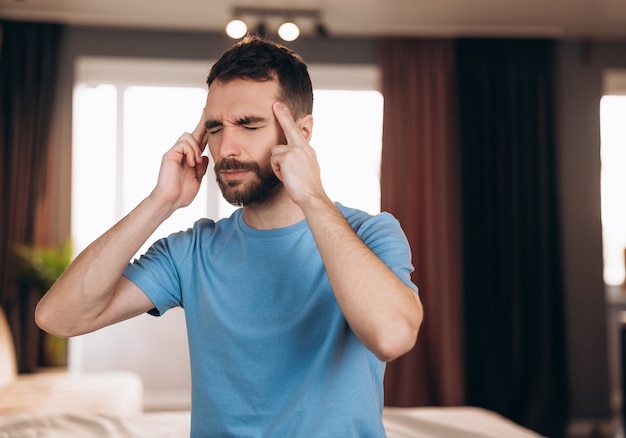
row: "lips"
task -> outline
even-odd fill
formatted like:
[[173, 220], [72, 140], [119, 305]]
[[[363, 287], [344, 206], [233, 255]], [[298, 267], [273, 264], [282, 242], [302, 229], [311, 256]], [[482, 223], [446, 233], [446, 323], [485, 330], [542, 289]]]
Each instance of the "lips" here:
[[228, 170], [230, 169], [225, 169], [219, 171], [220, 176], [222, 179], [231, 181], [232, 180], [236, 180], [240, 179], [246, 174], [251, 171], [247, 169], [236, 169]]
[[259, 169], [257, 163], [251, 162], [242, 162], [235, 159], [224, 159], [215, 165], [215, 171], [224, 181], [235, 181], [240, 179], [250, 172], [255, 172]]

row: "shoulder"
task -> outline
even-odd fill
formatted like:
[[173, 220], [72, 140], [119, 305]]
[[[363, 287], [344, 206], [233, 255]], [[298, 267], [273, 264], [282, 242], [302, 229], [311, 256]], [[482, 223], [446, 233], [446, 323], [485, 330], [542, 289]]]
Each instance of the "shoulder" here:
[[380, 256], [384, 253], [391, 251], [406, 254], [410, 253], [408, 241], [405, 233], [401, 226], [400, 222], [391, 214], [387, 212], [381, 212], [376, 214], [372, 214], [356, 209], [346, 207], [338, 203], [338, 207], [355, 232], [367, 246]]
[[382, 229], [385, 230], [396, 229], [402, 231], [398, 220], [391, 214], [387, 212], [381, 212], [376, 214], [372, 214], [358, 209], [347, 207], [337, 202], [336, 205], [353, 229], [360, 235], [369, 231]]
[[176, 258], [180, 260], [193, 254], [197, 250], [213, 241], [220, 236], [230, 233], [238, 224], [234, 214], [230, 217], [216, 221], [212, 219], [205, 218], [197, 220], [190, 228], [172, 233], [155, 241], [151, 246], [145, 255]]
[[201, 241], [210, 238], [216, 234], [223, 233], [238, 227], [240, 222], [239, 220], [240, 210], [237, 210], [229, 217], [221, 219], [217, 221], [207, 218], [203, 218], [196, 221], [191, 228], [170, 234], [166, 239], [170, 241], [181, 240], [187, 241], [192, 240], [199, 240]]

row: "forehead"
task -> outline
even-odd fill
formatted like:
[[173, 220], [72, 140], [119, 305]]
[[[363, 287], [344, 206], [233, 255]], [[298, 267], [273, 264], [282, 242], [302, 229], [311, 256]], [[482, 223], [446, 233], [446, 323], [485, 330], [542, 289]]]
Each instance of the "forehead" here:
[[253, 111], [272, 111], [272, 103], [276, 101], [279, 94], [278, 83], [276, 80], [264, 81], [259, 81], [239, 79], [226, 82], [216, 81], [212, 83], [209, 89], [206, 105], [206, 112], [210, 115], [214, 117], [222, 116], [234, 112], [239, 113]]

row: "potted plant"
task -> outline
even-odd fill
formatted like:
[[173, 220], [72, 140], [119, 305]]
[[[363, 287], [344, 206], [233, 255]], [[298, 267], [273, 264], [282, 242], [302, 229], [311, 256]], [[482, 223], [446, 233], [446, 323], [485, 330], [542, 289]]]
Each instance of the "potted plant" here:
[[[20, 263], [18, 274], [19, 280], [27, 289], [35, 292], [41, 298], [50, 288], [71, 262], [73, 254], [73, 248], [69, 239], [65, 244], [47, 247], [23, 245], [17, 245], [16, 250]], [[57, 337], [46, 333], [41, 340], [40, 366], [67, 366], [68, 344], [67, 339]]]

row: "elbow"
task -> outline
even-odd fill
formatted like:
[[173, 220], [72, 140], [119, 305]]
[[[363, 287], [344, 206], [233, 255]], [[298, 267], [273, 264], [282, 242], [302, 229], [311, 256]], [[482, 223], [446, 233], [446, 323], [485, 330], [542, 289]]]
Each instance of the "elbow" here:
[[373, 350], [378, 359], [384, 362], [390, 362], [405, 354], [415, 346], [418, 332], [407, 324], [400, 329], [395, 330], [381, 339]]
[[42, 330], [48, 333], [56, 335], [53, 324], [53, 320], [47, 307], [42, 300], [37, 305], [35, 311], [34, 317], [36, 325]]
[[65, 330], [59, 323], [60, 318], [56, 317], [53, 311], [46, 304], [43, 298], [36, 306], [34, 317], [36, 325], [44, 331], [58, 337], [67, 338], [75, 335], [75, 334]]
[[420, 303], [417, 313], [410, 318], [402, 319], [390, 330], [383, 331], [384, 335], [380, 337], [373, 351], [380, 360], [385, 362], [389, 362], [394, 360], [410, 351], [416, 344], [419, 331], [423, 317], [423, 311]]

